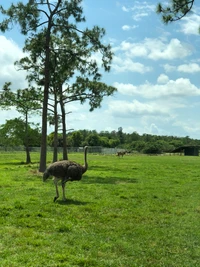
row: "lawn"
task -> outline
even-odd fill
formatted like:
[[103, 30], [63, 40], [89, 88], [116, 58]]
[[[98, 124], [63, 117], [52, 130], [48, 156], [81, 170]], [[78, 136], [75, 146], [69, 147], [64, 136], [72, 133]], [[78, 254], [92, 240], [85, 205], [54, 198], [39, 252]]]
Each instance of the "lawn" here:
[[[66, 187], [67, 202], [62, 202], [61, 186], [59, 186], [60, 197], [54, 204], [55, 189], [51, 178], [44, 183], [42, 181], [42, 176], [38, 171], [39, 154], [31, 153], [33, 164], [27, 165], [23, 164], [25, 155], [21, 153], [0, 153], [0, 267], [11, 267], [45, 266], [54, 267], [95, 267], [170, 266], [183, 267], [200, 266], [200, 157], [172, 156], [140, 156], [130, 155], [119, 158], [114, 155], [88, 155], [89, 169], [84, 175], [81, 181], [68, 183]], [[78, 153], [69, 155], [70, 159], [82, 163], [84, 155]], [[49, 163], [51, 155], [48, 155]]]

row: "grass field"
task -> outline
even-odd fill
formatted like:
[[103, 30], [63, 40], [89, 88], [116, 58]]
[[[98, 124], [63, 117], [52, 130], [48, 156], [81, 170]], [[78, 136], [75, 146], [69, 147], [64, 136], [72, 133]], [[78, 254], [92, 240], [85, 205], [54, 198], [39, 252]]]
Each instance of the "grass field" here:
[[[99, 267], [166, 266], [187, 267], [200, 266], [200, 157], [170, 156], [126, 156], [119, 158], [114, 155], [88, 155], [89, 168], [81, 181], [68, 183], [66, 187], [67, 202], [62, 202], [62, 195], [54, 204], [55, 188], [51, 179], [43, 183], [41, 174], [37, 172], [39, 156], [38, 154], [32, 154], [33, 164], [27, 166], [20, 162], [26, 157], [21, 153], [0, 153], [0, 267], [11, 267], [45, 266], [54, 267]], [[83, 154], [69, 154], [70, 159], [83, 162]]]

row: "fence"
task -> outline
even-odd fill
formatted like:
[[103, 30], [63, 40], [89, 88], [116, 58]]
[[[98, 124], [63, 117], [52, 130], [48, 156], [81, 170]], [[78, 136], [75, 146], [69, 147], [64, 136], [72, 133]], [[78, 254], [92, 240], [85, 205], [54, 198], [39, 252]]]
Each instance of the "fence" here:
[[[116, 154], [116, 153], [121, 151], [125, 151], [124, 149], [116, 148], [106, 148], [99, 146], [89, 146], [88, 149], [88, 153], [99, 154]], [[25, 148], [22, 146], [15, 146], [11, 147], [0, 147], [0, 152], [25, 152]], [[76, 153], [83, 152], [84, 147], [71, 147], [67, 148], [68, 153]], [[40, 147], [30, 147], [29, 150], [31, 152], [40, 152]], [[53, 147], [47, 147], [47, 152], [53, 152]], [[58, 153], [62, 153], [63, 148], [62, 147], [58, 147]]]

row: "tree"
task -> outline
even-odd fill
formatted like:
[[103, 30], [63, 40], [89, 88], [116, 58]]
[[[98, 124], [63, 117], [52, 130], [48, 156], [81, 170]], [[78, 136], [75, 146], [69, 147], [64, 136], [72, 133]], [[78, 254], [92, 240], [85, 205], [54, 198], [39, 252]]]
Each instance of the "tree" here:
[[118, 132], [117, 132], [119, 140], [120, 140], [120, 144], [123, 144], [124, 142], [124, 138], [123, 129], [124, 128], [120, 127], [118, 128]]
[[87, 141], [89, 146], [100, 146], [101, 145], [101, 141], [99, 135], [98, 136], [97, 132], [95, 132], [91, 133], [87, 138]]
[[110, 147], [109, 138], [105, 136], [100, 136], [100, 142], [101, 146], [106, 147]]
[[[30, 57], [36, 62], [42, 51], [44, 52], [43, 62], [44, 67], [42, 72], [39, 73], [43, 75], [42, 81], [44, 85], [43, 94], [42, 131], [41, 149], [40, 158], [40, 165], [39, 170], [44, 171], [46, 167], [46, 156], [47, 134], [47, 113], [49, 92], [51, 76], [53, 68], [51, 66], [52, 61], [51, 60], [53, 51], [52, 46], [54, 39], [52, 36], [56, 36], [62, 40], [75, 36], [74, 41], [75, 43], [80, 44], [80, 48], [84, 48], [87, 53], [85, 58], [100, 50], [102, 57], [102, 65], [105, 71], [109, 71], [112, 57], [111, 47], [102, 44], [101, 40], [105, 34], [105, 29], [94, 26], [92, 30], [89, 29], [81, 30], [77, 28], [77, 23], [84, 22], [85, 18], [83, 15], [83, 10], [81, 4], [82, 0], [70, 1], [66, 1], [58, 0], [54, 3], [49, 0], [45, 1], [41, 0], [29, 0], [27, 4], [19, 1], [16, 5], [12, 4], [6, 11], [1, 5], [0, 9], [1, 13], [7, 17], [0, 24], [0, 29], [3, 33], [10, 28], [13, 24], [20, 24], [21, 34], [28, 35], [27, 41], [36, 40], [34, 48], [29, 49]], [[99, 81], [100, 77], [98, 65], [96, 61], [91, 61], [89, 74], [93, 75], [94, 80]], [[82, 33], [83, 41], [87, 44], [88, 49], [81, 46], [78, 38]], [[76, 56], [73, 50], [73, 56]]]
[[16, 119], [18, 118], [11, 120], [6, 120], [6, 123], [2, 125], [0, 125], [0, 146], [7, 148], [8, 147], [19, 146], [23, 145], [23, 142], [21, 133], [23, 133], [24, 126], [24, 122], [20, 119]]
[[[40, 141], [41, 136], [40, 131], [38, 127], [34, 128], [31, 128], [30, 125], [27, 126], [25, 122], [20, 118], [16, 118], [11, 120], [7, 120], [6, 123], [0, 126], [0, 146], [7, 147], [17, 146], [21, 146], [22, 145], [26, 147], [27, 145], [27, 141], [30, 146], [39, 146], [40, 144], [39, 139]], [[27, 151], [26, 149], [26, 163], [31, 163], [31, 159], [29, 150]], [[27, 131], [28, 132], [28, 136], [27, 133]], [[28, 127], [28, 131], [27, 130]]]
[[157, 6], [157, 13], [160, 14], [161, 12], [163, 21], [166, 24], [170, 22], [176, 21], [181, 19], [185, 16], [191, 11], [194, 4], [194, 0], [172, 0], [170, 5], [164, 7], [160, 2]]
[[28, 120], [31, 112], [31, 115], [39, 110], [41, 107], [40, 103], [41, 99], [41, 94], [34, 88], [19, 89], [15, 92], [12, 92], [10, 88], [11, 84], [10, 82], [4, 84], [3, 91], [0, 95], [1, 102], [0, 103], [0, 107], [10, 109], [11, 107], [15, 107], [17, 111], [23, 115], [24, 117], [25, 133], [23, 136], [24, 140], [23, 141], [26, 151], [26, 162], [27, 164], [31, 162], [29, 150], [29, 129], [30, 129]]
[[132, 146], [132, 149], [134, 149], [139, 152], [142, 152], [146, 145], [146, 142], [145, 142], [141, 140], [139, 141], [133, 142], [135, 143], [133, 148]]
[[[54, 35], [52, 35], [51, 50], [52, 51], [50, 61], [51, 76], [50, 89], [50, 98], [49, 104], [54, 115], [55, 131], [58, 117], [57, 114], [57, 104], [60, 103], [61, 112], [63, 135], [63, 159], [67, 159], [66, 126], [66, 120], [65, 105], [71, 102], [78, 101], [82, 104], [89, 99], [90, 111], [92, 111], [100, 106], [104, 96], [109, 96], [117, 89], [111, 86], [108, 86], [104, 83], [100, 82], [101, 75], [99, 71], [97, 61], [93, 60], [92, 57], [93, 53], [99, 49], [96, 46], [96, 42], [92, 43], [88, 37], [88, 31], [85, 35], [83, 31], [81, 36], [77, 33], [73, 33], [73, 35], [69, 35], [65, 38], [61, 39]], [[40, 62], [35, 62], [35, 58], [38, 58], [38, 49], [41, 45], [42, 34], [39, 34], [33, 39], [27, 41], [25, 47], [26, 51], [31, 51], [33, 58], [25, 57], [16, 63], [24, 69], [34, 69], [29, 77], [29, 81], [36, 80], [41, 81], [37, 74], [42, 73], [42, 66], [40, 63], [44, 57], [44, 49], [42, 45], [41, 49]], [[113, 55], [109, 49], [104, 51], [102, 60], [105, 61], [105, 56], [107, 53], [107, 63], [103, 64], [105, 70], [109, 70], [108, 60]], [[92, 32], [95, 36], [98, 34], [98, 28], [94, 28]], [[69, 80], [73, 78], [73, 82], [69, 84]], [[37, 50], [37, 56], [34, 54]], [[39, 73], [37, 69], [41, 69]], [[53, 94], [53, 100], [51, 97]]]
[[81, 146], [81, 144], [83, 140], [83, 139], [82, 135], [80, 131], [74, 131], [71, 135], [70, 141], [71, 139], [71, 145], [75, 147], [77, 147]]
[[39, 170], [44, 171], [46, 167], [46, 157], [47, 135], [47, 112], [49, 91], [50, 77], [50, 56], [51, 50], [50, 46], [51, 40], [51, 35], [52, 31], [57, 32], [55, 31], [62, 32], [62, 27], [69, 31], [70, 30], [69, 23], [69, 18], [73, 17], [77, 23], [86, 20], [82, 15], [82, 9], [79, 5], [81, 1], [66, 1], [58, 0], [56, 4], [52, 3], [48, 0], [44, 3], [43, 0], [38, 1], [33, 0], [29, 0], [27, 4], [23, 4], [23, 2], [18, 2], [16, 5], [12, 4], [6, 11], [1, 5], [1, 12], [8, 17], [0, 25], [0, 29], [4, 32], [9, 29], [12, 23], [19, 24], [21, 28], [21, 34], [27, 35], [30, 31], [32, 35], [42, 28], [45, 33], [43, 41], [44, 43], [45, 54], [44, 61], [44, 80], [43, 102], [42, 125], [42, 134], [41, 145], [40, 162], [40, 166]]
[[113, 148], [118, 146], [119, 144], [120, 146], [120, 140], [118, 139], [110, 139], [109, 142], [109, 147]]

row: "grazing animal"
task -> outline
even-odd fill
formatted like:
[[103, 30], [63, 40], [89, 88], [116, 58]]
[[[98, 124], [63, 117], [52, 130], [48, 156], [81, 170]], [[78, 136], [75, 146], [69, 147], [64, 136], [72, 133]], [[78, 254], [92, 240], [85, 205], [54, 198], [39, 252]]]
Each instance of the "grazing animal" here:
[[58, 183], [59, 180], [61, 180], [63, 195], [63, 200], [66, 201], [65, 192], [65, 186], [66, 182], [71, 181], [76, 181], [81, 180], [83, 174], [87, 171], [88, 167], [87, 158], [87, 152], [88, 146], [84, 147], [84, 165], [81, 165], [73, 161], [65, 160], [55, 162], [48, 166], [43, 175], [43, 181], [44, 181], [51, 176], [54, 176], [54, 182], [56, 190], [56, 195], [54, 198], [54, 202], [59, 198]]
[[126, 153], [126, 151], [122, 152], [121, 150], [121, 152], [117, 152], [117, 154], [115, 154], [119, 157], [122, 156], [123, 157]]

